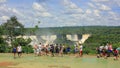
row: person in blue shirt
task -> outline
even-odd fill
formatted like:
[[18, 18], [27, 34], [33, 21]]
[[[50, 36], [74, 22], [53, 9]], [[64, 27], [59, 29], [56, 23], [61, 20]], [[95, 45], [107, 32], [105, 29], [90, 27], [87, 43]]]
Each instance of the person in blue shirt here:
[[13, 48], [13, 51], [12, 51], [14, 55], [14, 60], [16, 57], [17, 49], [15, 45]]

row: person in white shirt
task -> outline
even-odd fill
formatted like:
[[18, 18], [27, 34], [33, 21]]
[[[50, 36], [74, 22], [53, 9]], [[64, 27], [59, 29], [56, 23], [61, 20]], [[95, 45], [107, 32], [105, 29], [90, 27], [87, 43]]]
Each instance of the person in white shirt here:
[[79, 56], [82, 57], [83, 53], [83, 45], [81, 43], [80, 48]]
[[38, 48], [38, 57], [40, 55], [41, 57], [42, 53], [42, 47], [41, 43], [39, 43]]
[[18, 57], [21, 57], [22, 53], [22, 48], [19, 44], [17, 47]]

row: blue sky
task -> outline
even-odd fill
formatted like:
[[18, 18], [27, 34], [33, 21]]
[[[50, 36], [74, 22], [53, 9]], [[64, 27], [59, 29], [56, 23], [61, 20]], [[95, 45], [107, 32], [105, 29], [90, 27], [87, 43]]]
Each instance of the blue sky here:
[[[5, 23], [7, 19], [8, 19], [12, 16], [17, 16], [18, 20], [26, 27], [35, 27], [33, 26], [38, 25], [40, 27], [55, 27], [72, 26], [94, 26], [98, 25], [103, 26], [120, 26], [120, 0], [0, 0], [0, 24]], [[38, 24], [38, 22], [39, 21], [42, 23]]]

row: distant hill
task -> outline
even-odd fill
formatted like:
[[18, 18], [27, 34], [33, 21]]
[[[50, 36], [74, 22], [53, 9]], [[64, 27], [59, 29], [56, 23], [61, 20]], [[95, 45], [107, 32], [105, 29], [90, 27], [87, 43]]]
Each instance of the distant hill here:
[[[36, 30], [34, 34], [40, 35], [51, 34], [77, 34], [75, 33], [80, 34], [87, 34], [85, 33], [90, 34], [120, 34], [120, 26], [82, 26], [80, 27], [54, 27], [44, 28], [40, 28], [37, 30]], [[29, 34], [30, 32], [33, 28], [26, 28], [26, 34]]]

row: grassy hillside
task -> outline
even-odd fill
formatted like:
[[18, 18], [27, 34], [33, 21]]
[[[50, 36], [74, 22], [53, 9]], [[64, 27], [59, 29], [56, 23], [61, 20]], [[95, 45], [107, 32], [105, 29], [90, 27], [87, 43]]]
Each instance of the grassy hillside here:
[[[94, 51], [96, 47], [102, 45], [106, 45], [106, 43], [112, 43], [113, 45], [113, 47], [120, 47], [120, 28], [118, 25], [117, 27], [113, 26], [83, 26], [81, 27], [60, 27], [46, 28], [40, 28], [37, 30], [35, 32], [36, 35], [49, 35], [54, 34], [58, 35], [60, 34], [64, 36], [66, 34], [91, 34], [91, 38], [90, 36], [85, 43], [82, 45], [85, 45], [85, 48], [89, 49], [87, 48], [91, 49], [87, 51]], [[65, 43], [69, 43], [72, 45], [74, 44], [71, 44], [70, 41], [67, 41], [66, 38], [62, 39], [58, 38], [60, 39], [55, 40], [61, 43], [63, 42], [63, 43], [67, 42]], [[25, 32], [30, 33], [29, 31], [33, 28], [26, 28], [27, 31]]]

